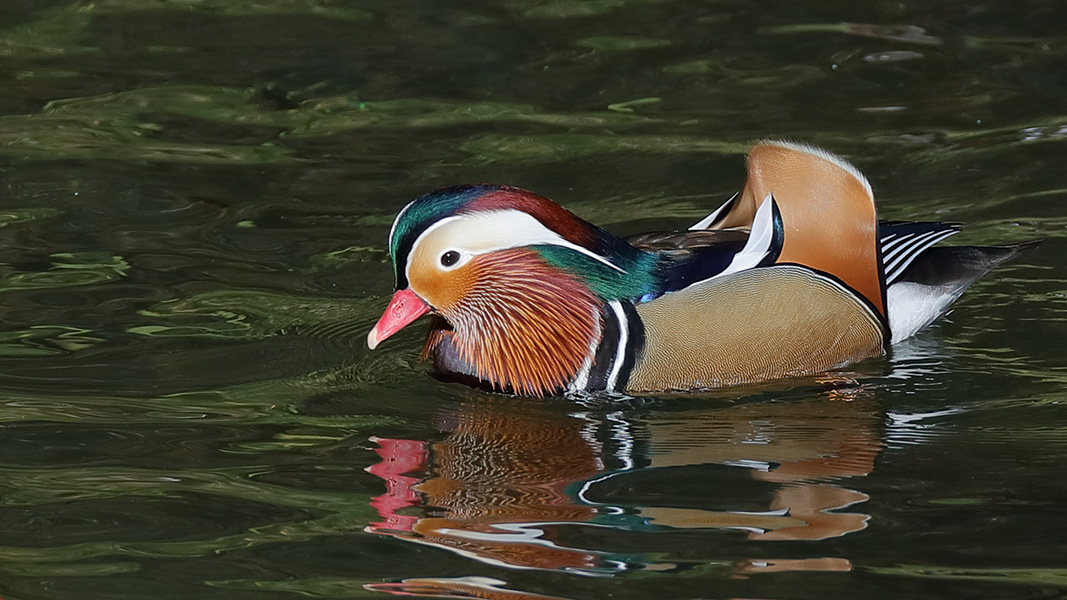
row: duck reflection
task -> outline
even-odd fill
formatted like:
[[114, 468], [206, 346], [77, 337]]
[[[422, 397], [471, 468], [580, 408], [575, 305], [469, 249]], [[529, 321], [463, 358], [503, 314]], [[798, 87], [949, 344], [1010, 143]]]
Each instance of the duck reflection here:
[[713, 463], [747, 468], [752, 479], [778, 484], [766, 512], [755, 517], [749, 513], [727, 513], [719, 515], [700, 510], [643, 507], [639, 511], [655, 523], [675, 527], [733, 527], [747, 529], [751, 540], [820, 540], [844, 535], [866, 528], [867, 514], [835, 512], [867, 500], [869, 496], [828, 482], [837, 479], [868, 475], [873, 469], [880, 446], [881, 417], [856, 397], [855, 390], [832, 390], [811, 399], [797, 402], [748, 404], [720, 410], [684, 414], [684, 419], [650, 422], [650, 468]]
[[[564, 570], [593, 575], [609, 575], [628, 568], [671, 569], [675, 564], [652, 561], [646, 556], [662, 551], [661, 534], [644, 550], [640, 535], [696, 530], [741, 530], [751, 541], [822, 540], [862, 530], [870, 517], [851, 508], [869, 498], [834, 481], [870, 474], [881, 445], [882, 415], [857, 390], [833, 390], [794, 401], [753, 402], [713, 407], [670, 409], [670, 405], [622, 410], [557, 403], [537, 403], [501, 397], [474, 397], [439, 416], [438, 428], [446, 435], [438, 442], [375, 438], [382, 461], [367, 469], [386, 481], [387, 493], [373, 500], [381, 519], [367, 527], [369, 531], [444, 548], [486, 563], [515, 568]], [[819, 556], [807, 559], [738, 561], [739, 573], [782, 570], [848, 570], [851, 566], [846, 559]], [[716, 490], [714, 477], [723, 476], [723, 488], [738, 487], [731, 482], [750, 482], [725, 494], [720, 507], [706, 490]], [[622, 553], [612, 541], [623, 532], [627, 534]]]
[[[486, 562], [543, 569], [596, 570], [604, 566], [599, 553], [558, 545], [545, 530], [559, 523], [589, 523], [601, 510], [576, 498], [569, 488], [603, 473], [602, 445], [590, 436], [591, 424], [561, 411], [552, 411], [503, 399], [482, 399], [467, 403], [441, 416], [438, 427], [450, 434], [444, 440], [431, 444], [407, 440], [375, 439], [382, 461], [368, 470], [387, 481], [388, 492], [373, 502], [383, 520], [370, 526], [370, 531], [400, 536], [448, 548]], [[400, 508], [427, 506], [427, 515], [416, 517], [398, 512]]]

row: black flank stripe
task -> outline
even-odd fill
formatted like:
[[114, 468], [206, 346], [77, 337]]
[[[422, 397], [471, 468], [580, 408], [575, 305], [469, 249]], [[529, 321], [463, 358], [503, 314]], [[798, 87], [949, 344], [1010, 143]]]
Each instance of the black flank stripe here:
[[772, 213], [772, 238], [769, 246], [767, 255], [763, 258], [757, 266], [762, 267], [773, 265], [778, 259], [784, 244], [784, 236], [785, 236], [783, 219], [777, 204], [773, 196], [770, 198]]

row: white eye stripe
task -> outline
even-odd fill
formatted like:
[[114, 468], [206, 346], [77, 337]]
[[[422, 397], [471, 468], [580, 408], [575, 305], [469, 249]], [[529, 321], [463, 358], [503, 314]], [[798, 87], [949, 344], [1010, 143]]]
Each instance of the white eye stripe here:
[[460, 216], [450, 216], [442, 219], [433, 224], [423, 231], [416, 239], [412, 245], [406, 256], [405, 274], [410, 286], [410, 274], [412, 262], [411, 258], [416, 255], [416, 250], [422, 241], [431, 233], [449, 223], [457, 220], [461, 218]]
[[410, 278], [411, 262], [421, 244], [427, 243], [433, 234], [433, 245], [441, 250], [432, 254], [436, 262], [445, 251], [453, 250], [460, 253], [461, 259], [450, 268], [456, 268], [475, 256], [500, 250], [533, 245], [551, 245], [571, 249], [623, 273], [627, 272], [607, 258], [566, 240], [557, 233], [549, 229], [533, 216], [515, 209], [498, 210], [450, 216], [440, 220], [429, 227], [418, 236], [412, 245], [405, 268], [406, 275]]

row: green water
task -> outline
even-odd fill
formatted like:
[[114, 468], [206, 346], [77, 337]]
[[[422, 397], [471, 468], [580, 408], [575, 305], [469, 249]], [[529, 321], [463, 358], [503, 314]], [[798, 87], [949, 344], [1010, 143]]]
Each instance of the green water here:
[[[6, 0], [0, 8], [0, 597], [4, 600], [386, 598], [389, 594], [514, 599], [875, 598], [1025, 598], [1067, 596], [1067, 179], [1067, 5], [1053, 0], [1005, 2], [705, 2], [641, 0], [531, 0], [500, 3], [328, 0]], [[372, 353], [363, 342], [392, 289], [384, 241], [394, 214], [410, 199], [436, 187], [464, 182], [500, 182], [534, 190], [619, 233], [688, 226], [740, 188], [746, 143], [772, 134], [818, 144], [846, 156], [870, 176], [884, 219], [948, 219], [965, 225], [955, 244], [1046, 239], [1044, 245], [974, 285], [949, 317], [890, 354], [823, 377], [696, 396], [593, 403], [501, 397], [434, 381], [417, 361], [422, 327], [403, 332]]]

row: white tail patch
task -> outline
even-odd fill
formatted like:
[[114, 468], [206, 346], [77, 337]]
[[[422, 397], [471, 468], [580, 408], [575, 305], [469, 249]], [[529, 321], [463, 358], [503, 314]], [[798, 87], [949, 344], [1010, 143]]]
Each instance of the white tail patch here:
[[948, 308], [963, 292], [967, 286], [933, 286], [910, 282], [897, 282], [887, 288], [886, 297], [888, 320], [891, 330], [890, 343], [897, 343], [914, 335], [946, 312]]

